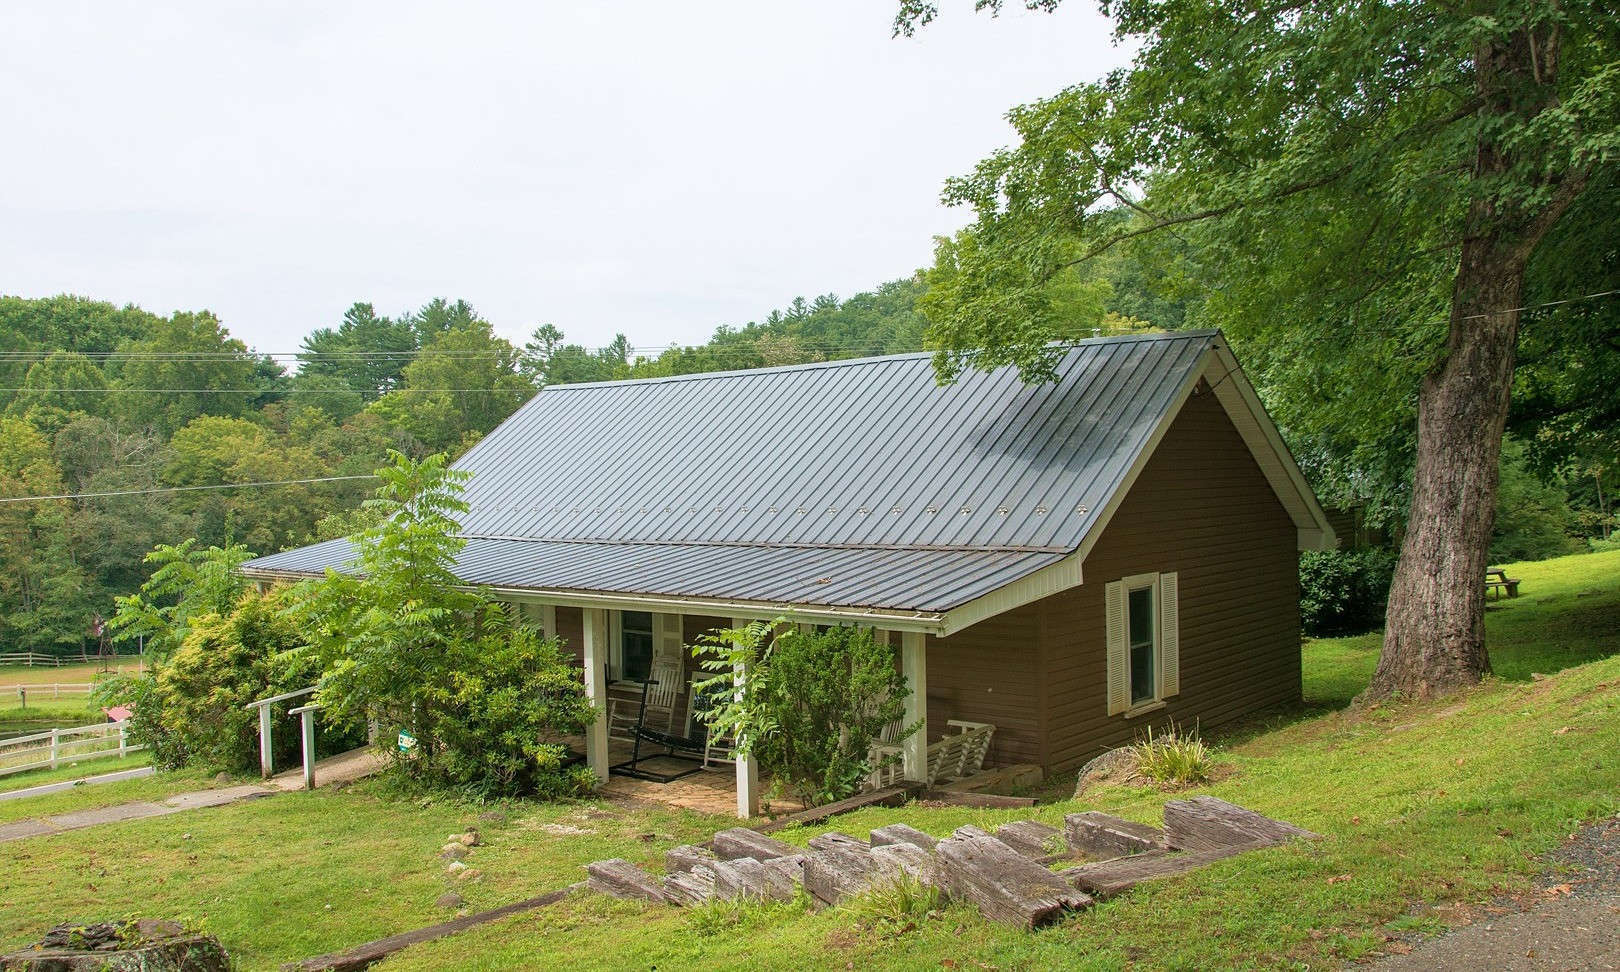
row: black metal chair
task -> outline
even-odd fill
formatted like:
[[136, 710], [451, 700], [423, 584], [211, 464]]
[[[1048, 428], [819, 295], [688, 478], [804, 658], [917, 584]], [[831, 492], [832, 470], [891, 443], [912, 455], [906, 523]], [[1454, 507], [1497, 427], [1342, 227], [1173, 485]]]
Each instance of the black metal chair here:
[[[646, 725], [647, 704], [649, 692], [659, 682], [650, 678], [643, 682], [643, 690], [636, 724], [632, 729], [632, 754], [630, 760], [610, 766], [610, 772], [629, 777], [665, 784], [675, 781], [703, 770], [705, 738], [679, 735], [672, 731], [664, 731]], [[669, 759], [693, 763], [693, 767], [673, 772], [661, 772], [641, 767], [640, 762], [650, 759]], [[663, 750], [644, 757], [641, 750], [644, 742]]]

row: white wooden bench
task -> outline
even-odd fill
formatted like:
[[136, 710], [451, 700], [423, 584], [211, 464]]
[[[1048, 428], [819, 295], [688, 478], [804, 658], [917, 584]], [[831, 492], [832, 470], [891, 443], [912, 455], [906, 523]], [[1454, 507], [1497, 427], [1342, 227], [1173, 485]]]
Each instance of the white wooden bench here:
[[[970, 776], [980, 770], [986, 757], [995, 728], [993, 724], [949, 719], [947, 734], [927, 747], [927, 767], [928, 783], [938, 783]], [[888, 741], [874, 744], [871, 749], [872, 771], [868, 781], [868, 789], [879, 789], [899, 783], [903, 777], [902, 746]]]

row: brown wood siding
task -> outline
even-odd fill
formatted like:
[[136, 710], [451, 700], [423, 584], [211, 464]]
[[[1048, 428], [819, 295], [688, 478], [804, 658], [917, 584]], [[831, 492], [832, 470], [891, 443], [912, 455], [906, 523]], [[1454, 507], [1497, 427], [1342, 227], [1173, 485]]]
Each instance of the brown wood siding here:
[[1039, 603], [1013, 609], [942, 639], [927, 637], [928, 718], [931, 742], [943, 735], [947, 720], [956, 719], [990, 723], [997, 726], [985, 764], [991, 766], [1042, 762], [1041, 692], [1039, 666], [1042, 614]]
[[[1109, 747], [1129, 741], [1150, 724], [1212, 727], [1271, 706], [1298, 701], [1301, 693], [1296, 529], [1215, 397], [1202, 388], [1189, 399], [1083, 564], [1085, 584], [1038, 602], [1043, 619], [1043, 689], [1047, 693], [1045, 765], [1051, 772], [1069, 769]], [[1132, 574], [1173, 571], [1179, 574], [1181, 692], [1162, 709], [1134, 719], [1107, 715], [1104, 593], [1106, 584]]]
[[557, 634], [573, 652], [575, 664], [583, 668], [584, 660], [583, 629], [583, 612], [580, 608], [557, 606], [556, 611]]

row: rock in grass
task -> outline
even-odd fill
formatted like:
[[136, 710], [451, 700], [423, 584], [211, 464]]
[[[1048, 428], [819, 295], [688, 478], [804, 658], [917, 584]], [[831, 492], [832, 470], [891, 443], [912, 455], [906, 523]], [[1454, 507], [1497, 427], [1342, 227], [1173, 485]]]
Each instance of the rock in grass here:
[[467, 857], [469, 853], [469, 848], [465, 845], [459, 842], [451, 842], [443, 846], [439, 856], [443, 859], [451, 861], [460, 861]]
[[465, 905], [465, 900], [462, 896], [454, 892], [448, 892], [439, 896], [433, 903], [436, 908], [455, 911]]

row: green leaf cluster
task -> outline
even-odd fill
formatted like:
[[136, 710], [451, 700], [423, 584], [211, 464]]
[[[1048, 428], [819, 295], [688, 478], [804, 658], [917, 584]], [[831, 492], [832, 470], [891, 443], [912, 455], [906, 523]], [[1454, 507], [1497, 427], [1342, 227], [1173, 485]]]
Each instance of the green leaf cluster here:
[[[712, 701], [703, 718], [710, 732], [734, 737], [741, 752], [752, 754], [777, 785], [810, 806], [853, 795], [873, 769], [870, 748], [889, 729], [902, 721], [909, 689], [897, 666], [894, 648], [868, 628], [840, 627], [810, 633], [780, 620], [715, 631], [702, 637], [692, 650], [701, 667], [712, 675], [694, 683], [694, 690]], [[908, 727], [893, 735], [896, 742], [911, 734], [916, 727]]]

